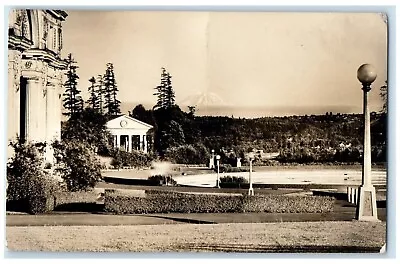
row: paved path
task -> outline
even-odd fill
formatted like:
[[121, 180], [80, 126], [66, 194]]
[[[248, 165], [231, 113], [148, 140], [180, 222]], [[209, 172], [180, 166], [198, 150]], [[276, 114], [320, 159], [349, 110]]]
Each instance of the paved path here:
[[[253, 184], [320, 184], [343, 185], [361, 185], [362, 174], [361, 170], [349, 169], [319, 169], [313, 170], [291, 169], [287, 170], [263, 171], [258, 172], [256, 171], [252, 173], [252, 178]], [[212, 173], [210, 174], [179, 176], [174, 177], [178, 184], [189, 186], [214, 187], [216, 179], [216, 173]], [[386, 171], [378, 170], [372, 170], [372, 183], [375, 185], [385, 185], [387, 175]], [[220, 177], [227, 175], [240, 176], [246, 178], [250, 177], [248, 172], [239, 172], [237, 173], [220, 173]]]

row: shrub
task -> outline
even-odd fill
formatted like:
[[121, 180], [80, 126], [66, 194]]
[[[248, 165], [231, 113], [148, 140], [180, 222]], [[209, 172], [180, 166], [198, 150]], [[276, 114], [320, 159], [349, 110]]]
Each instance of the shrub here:
[[220, 182], [223, 183], [237, 183], [239, 184], [248, 183], [247, 179], [241, 176], [239, 177], [235, 176], [231, 176], [227, 175], [229, 176], [220, 177]]
[[167, 149], [165, 156], [169, 161], [180, 164], [207, 164], [209, 155], [207, 150], [205, 146], [202, 144], [196, 144], [192, 145], [188, 144], [190, 145], [183, 145], [176, 147], [171, 147]]
[[157, 185], [159, 186], [164, 185], [166, 184], [175, 186], [177, 183], [172, 177], [171, 175], [154, 175], [149, 177], [148, 176], [148, 181], [150, 181], [151, 185]]
[[234, 212], [238, 213], [245, 212], [260, 212], [281, 213], [285, 212], [298, 213], [320, 213], [332, 211], [334, 198], [328, 197], [319, 197], [307, 196], [303, 197], [276, 195], [271, 195], [263, 196], [259, 195], [255, 196], [250, 196], [238, 194], [198, 194], [169, 191], [163, 191], [151, 190], [147, 191], [144, 197], [140, 195], [132, 195], [113, 190], [105, 190], [105, 211], [112, 212], [117, 214], [136, 213], [167, 213], [171, 212], [182, 213], [221, 213]]
[[[249, 171], [249, 167], [233, 167], [229, 164], [222, 164], [224, 165], [220, 165], [219, 171], [220, 173], [239, 172], [247, 172]], [[217, 172], [217, 167], [214, 167], [214, 171]], [[254, 167], [253, 170], [254, 172]]]
[[101, 165], [90, 145], [76, 140], [69, 140], [71, 141], [55, 142], [53, 146], [58, 163], [57, 171], [61, 174], [61, 178], [65, 181], [66, 186], [69, 191], [75, 191], [86, 190], [91, 187], [94, 187], [97, 182], [101, 180]]
[[243, 211], [248, 212], [256, 212], [279, 213], [322, 213], [331, 211], [333, 207], [334, 198], [330, 197], [306, 196], [296, 196], [274, 195], [258, 195], [250, 196], [246, 195], [246, 200], [244, 198]]
[[6, 200], [9, 202], [13, 202], [17, 210], [24, 210], [34, 214], [46, 212], [52, 210], [54, 205], [53, 195], [60, 190], [60, 186], [58, 182], [50, 173], [46, 172], [44, 168], [45, 164], [42, 156], [44, 149], [42, 143], [36, 144], [29, 142], [24, 142], [19, 139], [10, 143], [14, 150], [14, 154], [7, 165], [7, 196]]
[[133, 167], [137, 168], [150, 167], [151, 163], [154, 159], [154, 157], [150, 154], [138, 151], [126, 152], [127, 151], [118, 150], [114, 150], [111, 154], [112, 158], [111, 165], [115, 168], [119, 169], [123, 167]]

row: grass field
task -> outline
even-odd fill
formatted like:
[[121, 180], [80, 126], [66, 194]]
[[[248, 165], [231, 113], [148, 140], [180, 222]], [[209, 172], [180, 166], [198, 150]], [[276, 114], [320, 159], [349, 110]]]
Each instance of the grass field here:
[[386, 222], [287, 222], [285, 223], [248, 223], [208, 224], [198, 225], [190, 224], [168, 225], [114, 226], [52, 226], [6, 227], [6, 235], [9, 251], [61, 251], [74, 252], [78, 251], [111, 252], [206, 252], [212, 251], [233, 252], [301, 252], [306, 248], [319, 252], [318, 248], [331, 248], [331, 251], [342, 252], [360, 252], [354, 247], [373, 248], [381, 248], [385, 242]]

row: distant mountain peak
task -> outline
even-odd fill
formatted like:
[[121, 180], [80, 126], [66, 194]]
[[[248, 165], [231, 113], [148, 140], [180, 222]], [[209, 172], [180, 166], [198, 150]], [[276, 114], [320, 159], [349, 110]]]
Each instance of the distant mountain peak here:
[[216, 93], [210, 92], [202, 92], [189, 96], [178, 103], [178, 104], [182, 106], [194, 106], [198, 107], [211, 106], [225, 106], [227, 105], [225, 101], [218, 95]]

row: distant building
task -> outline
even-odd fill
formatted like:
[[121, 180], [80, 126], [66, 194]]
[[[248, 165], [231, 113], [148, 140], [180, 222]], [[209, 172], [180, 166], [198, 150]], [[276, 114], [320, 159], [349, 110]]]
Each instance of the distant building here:
[[153, 147], [153, 135], [152, 130], [153, 126], [131, 117], [126, 115], [121, 115], [112, 119], [107, 122], [106, 126], [108, 130], [113, 136], [114, 140], [113, 141], [114, 147], [120, 149], [130, 152], [133, 150], [137, 150], [142, 151], [146, 153], [150, 151]]
[[[9, 12], [8, 35], [8, 107], [7, 140], [14, 140], [17, 136], [26, 140], [40, 142], [50, 142], [61, 137], [61, 108], [63, 89], [63, 71], [67, 65], [66, 61], [61, 58], [62, 42], [62, 24], [68, 14], [60, 10], [13, 10]], [[51, 147], [47, 145], [45, 156], [47, 161], [52, 161], [53, 157]], [[13, 150], [9, 147], [7, 153], [10, 158]]]

